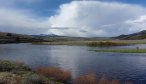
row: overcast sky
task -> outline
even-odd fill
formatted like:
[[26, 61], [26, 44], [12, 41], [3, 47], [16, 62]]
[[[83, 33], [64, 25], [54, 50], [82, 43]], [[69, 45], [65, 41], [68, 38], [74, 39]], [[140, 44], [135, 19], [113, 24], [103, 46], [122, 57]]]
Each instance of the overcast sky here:
[[8, 0], [0, 0], [0, 31], [3, 32], [10, 32], [24, 34], [54, 34], [64, 36], [73, 36], [78, 37], [76, 36], [85, 37], [92, 37], [115, 36], [123, 34], [128, 34], [141, 31], [142, 30], [146, 30], [146, 0]]

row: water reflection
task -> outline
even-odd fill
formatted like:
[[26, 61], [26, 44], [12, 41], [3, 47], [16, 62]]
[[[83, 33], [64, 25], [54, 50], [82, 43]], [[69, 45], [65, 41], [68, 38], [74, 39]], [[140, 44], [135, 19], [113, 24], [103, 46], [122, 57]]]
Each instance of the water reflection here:
[[[58, 66], [67, 70], [70, 70], [73, 75], [73, 77], [77, 75], [79, 70], [78, 67], [78, 62], [82, 60], [76, 56], [79, 56], [81, 52], [77, 47], [72, 48], [74, 47], [64, 46], [65, 47], [59, 46], [61, 47], [58, 46], [54, 46], [53, 49], [52, 49], [48, 51], [50, 53], [50, 57], [49, 61], [52, 62], [56, 62], [57, 65], [55, 66]], [[56, 49], [55, 47], [56, 47], [57, 47]], [[55, 49], [54, 51], [54, 47]]]

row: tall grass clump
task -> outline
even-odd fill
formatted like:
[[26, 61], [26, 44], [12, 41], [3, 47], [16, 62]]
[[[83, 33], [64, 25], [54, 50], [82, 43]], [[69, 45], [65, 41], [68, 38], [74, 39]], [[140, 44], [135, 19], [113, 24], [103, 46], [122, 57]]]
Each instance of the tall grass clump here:
[[23, 75], [23, 81], [22, 79], [20, 84], [50, 84], [48, 83], [49, 81], [50, 83], [51, 84], [54, 84], [52, 83], [51, 82], [52, 81], [50, 81], [44, 76], [33, 73], [28, 73]]
[[96, 42], [92, 41], [94, 42], [90, 42], [89, 41], [88, 46], [95, 47], [99, 46], [100, 47], [107, 47], [114, 46], [118, 46], [127, 45], [124, 43], [119, 43], [106, 41]]
[[117, 80], [104, 80], [100, 79], [97, 84], [122, 84]]
[[99, 46], [99, 43], [97, 42], [89, 42], [87, 45], [91, 47], [94, 47]]
[[94, 74], [86, 74], [88, 75], [84, 75], [77, 77], [78, 78], [74, 79], [73, 84], [97, 84], [98, 82], [96, 78], [96, 75]]
[[57, 81], [66, 82], [71, 78], [71, 73], [68, 71], [63, 70], [59, 68], [51, 67], [47, 68], [40, 68], [36, 69], [36, 73], [43, 75], [50, 78], [51, 77], [53, 79]]

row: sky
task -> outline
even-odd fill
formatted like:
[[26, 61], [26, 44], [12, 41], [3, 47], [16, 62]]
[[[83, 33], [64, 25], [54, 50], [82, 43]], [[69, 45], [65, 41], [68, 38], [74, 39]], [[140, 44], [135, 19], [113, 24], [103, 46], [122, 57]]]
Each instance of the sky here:
[[32, 35], [37, 34], [53, 34], [62, 36], [83, 37], [106, 37], [117, 36], [123, 34], [129, 34], [137, 32], [144, 30], [146, 30], [146, 0], [8, 0], [0, 0], [0, 31], [3, 32], [7, 32]]

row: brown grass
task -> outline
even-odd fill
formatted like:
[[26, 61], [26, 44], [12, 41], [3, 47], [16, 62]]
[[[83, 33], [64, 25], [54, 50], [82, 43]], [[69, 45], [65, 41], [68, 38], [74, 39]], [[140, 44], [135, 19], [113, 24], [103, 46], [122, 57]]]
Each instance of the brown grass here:
[[[80, 76], [73, 80], [73, 84], [121, 84], [120, 81], [116, 80], [109, 80], [104, 76], [100, 78], [102, 79], [97, 80], [96, 75], [94, 74], [86, 74], [88, 75], [84, 75]], [[125, 81], [124, 84], [134, 84], [130, 81]]]
[[88, 75], [83, 75], [76, 78], [73, 82], [73, 84], [97, 84], [97, 82], [96, 75], [94, 74], [86, 74]]
[[100, 80], [99, 79], [98, 84], [119, 84], [121, 83], [117, 80]]
[[38, 68], [36, 71], [36, 73], [49, 77], [53, 78], [55, 80], [59, 81], [64, 82], [68, 81], [71, 77], [71, 75], [69, 71], [66, 71], [59, 68], [50, 67], [48, 68]]
[[133, 84], [133, 82], [129, 81], [125, 81], [125, 84]]

